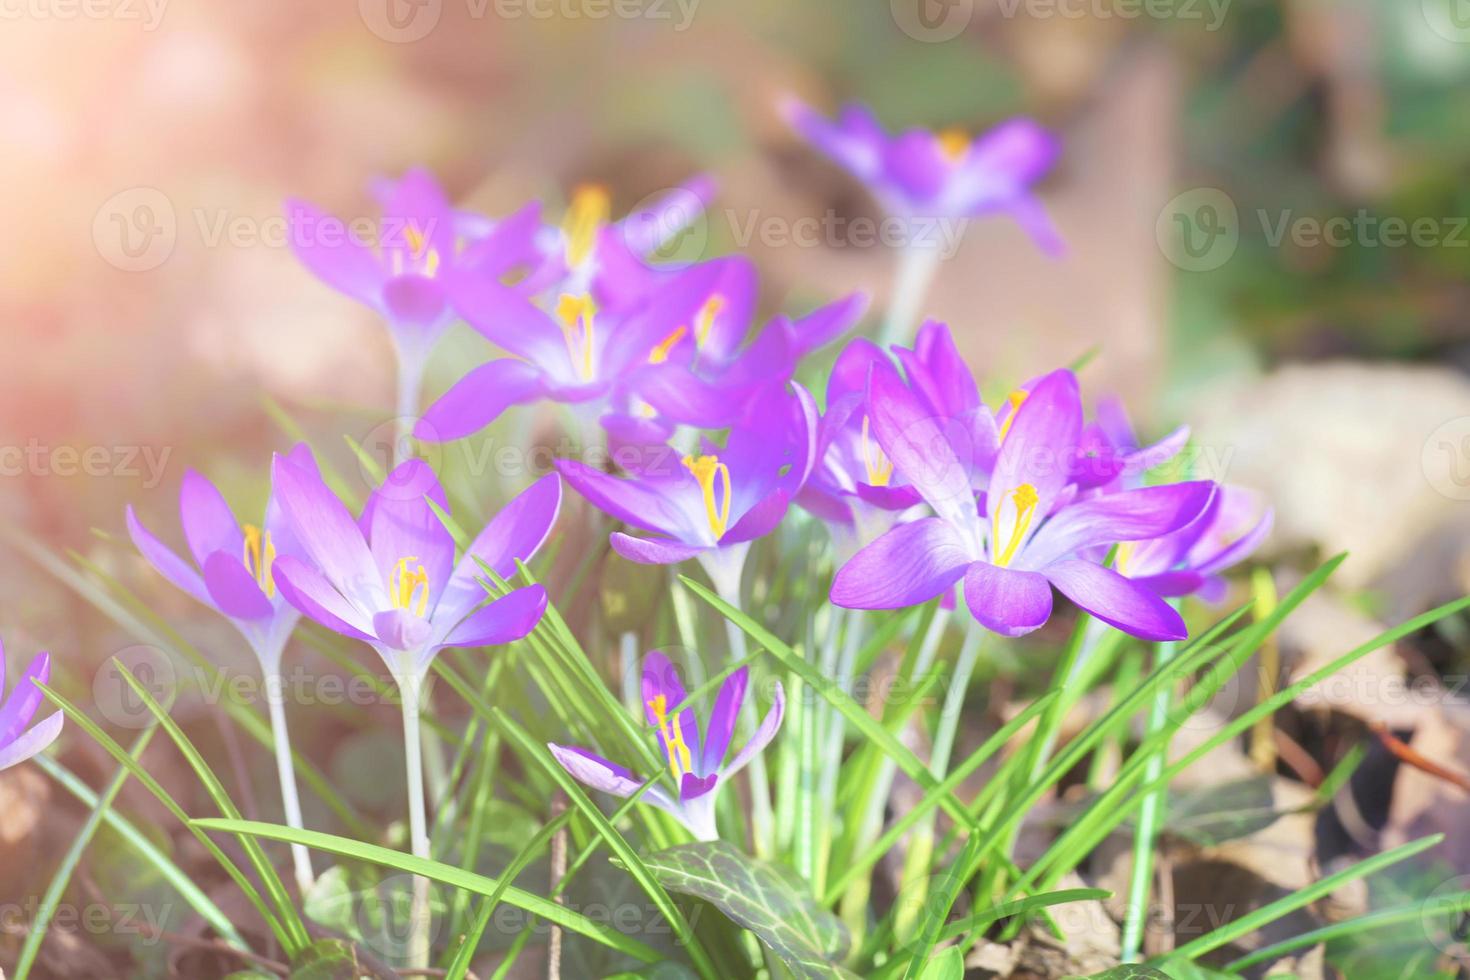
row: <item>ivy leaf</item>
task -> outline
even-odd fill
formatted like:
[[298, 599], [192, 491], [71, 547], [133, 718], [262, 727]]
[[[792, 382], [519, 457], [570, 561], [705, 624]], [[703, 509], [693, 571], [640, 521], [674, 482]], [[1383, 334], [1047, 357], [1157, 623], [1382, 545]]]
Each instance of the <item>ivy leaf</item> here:
[[291, 971], [289, 980], [353, 980], [360, 975], [358, 962], [355, 951], [349, 943], [335, 939], [322, 939], [306, 948], [297, 958]]
[[818, 980], [848, 979], [856, 976], [837, 964], [851, 945], [847, 930], [838, 918], [819, 905], [794, 871], [750, 858], [726, 841], [682, 844], [645, 857], [645, 865], [666, 889], [707, 901], [739, 925], [751, 931], [798, 976]]

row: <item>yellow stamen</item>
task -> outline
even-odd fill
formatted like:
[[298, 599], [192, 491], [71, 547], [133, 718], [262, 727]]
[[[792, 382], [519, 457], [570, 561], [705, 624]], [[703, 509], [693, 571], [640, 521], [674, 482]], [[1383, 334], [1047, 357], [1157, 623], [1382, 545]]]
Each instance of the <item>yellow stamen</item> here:
[[1034, 486], [1028, 483], [1017, 487], [1010, 495], [1017, 510], [1016, 519], [1012, 529], [1010, 538], [1002, 552], [993, 561], [997, 566], [1006, 567], [1013, 558], [1031, 523], [1039, 498]]
[[579, 295], [563, 294], [558, 301], [555, 314], [562, 321], [564, 337], [570, 358], [583, 380], [591, 381], [595, 373], [595, 333], [594, 320], [597, 308], [590, 294], [583, 293]]
[[666, 361], [671, 350], [688, 332], [688, 328], [684, 326], [679, 326], [655, 346], [648, 358], [650, 364], [660, 364]]
[[880, 447], [870, 437], [870, 424], [869, 417], [865, 415], [862, 422], [861, 439], [861, 449], [869, 484], [873, 486], [884, 487], [889, 485], [895, 466]]
[[[390, 576], [390, 599], [395, 609], [412, 610], [421, 618], [426, 615], [430, 586], [429, 580], [425, 567], [418, 557], [401, 557], [396, 564]], [[411, 564], [416, 564], [416, 568], [409, 569]]]
[[1000, 429], [998, 440], [1003, 441], [1011, 427], [1021, 406], [1028, 396], [1027, 392], [1018, 389], [1011, 392], [1007, 397], [1007, 401], [1010, 407], [1010, 412]]
[[255, 526], [249, 524], [241, 526], [244, 538], [242, 559], [245, 566], [267, 597], [274, 598], [275, 590], [272, 574], [272, 566], [276, 552], [270, 533]]
[[653, 713], [667, 750], [671, 773], [678, 780], [684, 772], [692, 771], [690, 750], [684, 739], [682, 731], [678, 723], [680, 712], [676, 712], [669, 717], [666, 695], [659, 694], [646, 703]]
[[[686, 455], [681, 462], [696, 479], [703, 492], [709, 526], [717, 540], [723, 536], [727, 527], [731, 504], [731, 481], [728, 467], [714, 455]], [[717, 476], [722, 480], [722, 492], [718, 505], [715, 488], [715, 481]]]
[[579, 266], [590, 256], [595, 246], [597, 234], [610, 216], [610, 197], [607, 189], [599, 185], [589, 184], [578, 187], [575, 191], [563, 224], [563, 230], [566, 237], [566, 256], [568, 264], [574, 267]]
[[949, 127], [935, 134], [936, 140], [942, 153], [950, 163], [957, 163], [964, 159], [971, 147], [972, 142], [968, 133], [962, 127]]
[[709, 297], [702, 306], [696, 317], [695, 335], [697, 343], [701, 346], [706, 343], [715, 321], [719, 314], [723, 311], [726, 301], [722, 295], [716, 294]]
[[[725, 306], [726, 300], [722, 295], [716, 294], [708, 297], [695, 317], [694, 334], [697, 347], [702, 347], [707, 341], [716, 319]], [[655, 364], [664, 363], [675, 345], [689, 333], [689, 326], [681, 325], [669, 333], [650, 353], [649, 362]]]
[[1114, 567], [1120, 574], [1127, 575], [1129, 566], [1133, 557], [1137, 543], [1132, 541], [1118, 543], [1114, 558]]
[[[436, 276], [440, 263], [440, 257], [437, 249], [427, 248], [428, 242], [427, 236], [411, 223], [406, 226], [404, 234], [412, 257], [423, 262], [423, 274], [429, 277]], [[401, 274], [402, 264], [401, 256], [395, 255], [395, 274]]]

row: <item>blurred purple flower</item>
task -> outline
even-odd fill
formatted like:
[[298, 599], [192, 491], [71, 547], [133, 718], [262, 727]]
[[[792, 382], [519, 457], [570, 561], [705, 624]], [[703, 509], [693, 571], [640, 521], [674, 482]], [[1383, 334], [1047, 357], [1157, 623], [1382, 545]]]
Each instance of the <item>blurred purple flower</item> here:
[[1216, 489], [1214, 483], [1200, 481], [1120, 491], [1082, 499], [1070, 477], [1082, 433], [1082, 402], [1075, 377], [1066, 369], [1046, 375], [1011, 400], [1000, 420], [1000, 447], [983, 493], [977, 493], [971, 469], [951, 433], [941, 426], [928, 405], [902, 382], [895, 369], [881, 362], [871, 368], [868, 396], [873, 432], [896, 470], [907, 477], [937, 515], [897, 526], [859, 552], [837, 572], [830, 598], [839, 606], [870, 609], [903, 608], [937, 597], [962, 580], [966, 603], [979, 624], [1001, 635], [1020, 636], [1042, 626], [1052, 614], [1052, 587], [1104, 622], [1144, 639], [1181, 639], [1187, 634], [1181, 617], [1154, 591], [1082, 556], [1115, 543], [1153, 539], [1185, 527], [1207, 507]]
[[[714, 804], [717, 788], [728, 782], [771, 742], [780, 727], [784, 710], [784, 692], [776, 681], [772, 705], [749, 742], [726, 765], [724, 761], [748, 687], [749, 669], [742, 666], [722, 683], [703, 731], [691, 710], [676, 710], [687, 698], [676, 669], [660, 651], [651, 651], [643, 660], [642, 695], [647, 723], [657, 729], [657, 737], [678, 792], [674, 797], [658, 786], [650, 787], [641, 798], [675, 817], [699, 840], [717, 840]], [[643, 782], [627, 769], [582, 748], [549, 744], [550, 751], [570, 774], [585, 785], [620, 798], [628, 798], [641, 790]]]
[[534, 628], [548, 604], [545, 589], [539, 585], [517, 588], [482, 606], [487, 598], [480, 561], [503, 579], [516, 574], [516, 560], [528, 560], [544, 542], [556, 518], [561, 498], [560, 482], [554, 473], [536, 482], [504, 506], [456, 564], [454, 540], [428, 501], [447, 511], [446, 497], [433, 471], [419, 459], [402, 463], [370, 497], [358, 522], [312, 468], [277, 457], [274, 470], [276, 489], [284, 515], [300, 544], [299, 555], [282, 556], [276, 563], [276, 579], [287, 600], [322, 626], [373, 645], [399, 683], [423, 678], [435, 654], [445, 646], [490, 646], [518, 640]]
[[499, 222], [452, 207], [434, 177], [424, 169], [411, 169], [399, 181], [378, 180], [372, 188], [382, 207], [376, 244], [365, 242], [354, 227], [299, 199], [286, 202], [291, 247], [298, 258], [319, 280], [381, 314], [393, 337], [402, 369], [416, 378], [432, 346], [454, 318], [442, 281], [446, 273], [458, 269], [473, 269], [493, 279], [538, 262], [534, 238], [539, 227], [539, 205], [533, 203]]
[[905, 218], [961, 218], [998, 212], [1009, 213], [1047, 253], [1059, 254], [1064, 246], [1030, 187], [1050, 169], [1061, 151], [1058, 138], [1030, 119], [1018, 118], [1005, 122], [974, 139], [956, 128], [935, 132], [915, 127], [890, 136], [866, 107], [856, 103], [845, 106], [835, 120], [826, 118], [798, 100], [788, 97], [779, 108], [796, 133], [864, 183], [889, 214]]
[[[126, 523], [133, 542], [145, 559], [172, 584], [227, 618], [244, 637], [267, 675], [279, 672], [282, 651], [300, 615], [278, 590], [274, 574], [277, 559], [299, 553], [298, 543], [282, 512], [277, 492], [271, 493], [261, 525], [239, 523], [217, 487], [205, 477], [191, 469], [185, 472], [180, 491], [179, 518], [193, 562], [183, 559], [142, 525], [131, 505], [126, 510]], [[305, 444], [297, 444], [286, 457], [295, 465], [315, 471], [315, 462]]]
[[[58, 712], [53, 713], [36, 725], [29, 727], [43, 698], [42, 690], [32, 682], [48, 683], [50, 671], [49, 653], [42, 651], [33, 658], [0, 706], [0, 770], [6, 769], [33, 757], [50, 745], [58, 737], [63, 725], [63, 714]], [[2, 689], [6, 665], [3, 644], [0, 644], [0, 689]]]

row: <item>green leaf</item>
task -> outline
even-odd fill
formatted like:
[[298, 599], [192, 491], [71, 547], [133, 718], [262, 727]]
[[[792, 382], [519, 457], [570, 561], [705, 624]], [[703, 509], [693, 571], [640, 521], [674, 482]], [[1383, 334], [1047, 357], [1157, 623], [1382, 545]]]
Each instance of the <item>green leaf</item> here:
[[799, 976], [811, 978], [842, 978], [854, 976], [834, 962], [845, 956], [851, 940], [842, 922], [818, 904], [790, 869], [752, 859], [726, 841], [683, 844], [644, 857], [644, 864], [666, 889], [708, 901], [735, 922], [752, 932]]
[[355, 980], [360, 974], [356, 952], [349, 943], [336, 939], [323, 939], [312, 944], [299, 955], [289, 976], [289, 980]]
[[959, 948], [951, 946], [930, 958], [919, 975], [919, 980], [962, 980], [964, 972], [963, 956]]

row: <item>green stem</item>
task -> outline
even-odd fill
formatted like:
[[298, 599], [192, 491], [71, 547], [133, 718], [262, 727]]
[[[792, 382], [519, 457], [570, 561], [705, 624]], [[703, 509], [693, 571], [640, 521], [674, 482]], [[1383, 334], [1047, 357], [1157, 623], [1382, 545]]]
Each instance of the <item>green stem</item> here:
[[[942, 779], [946, 776], [970, 678], [982, 647], [985, 631], [972, 619], [968, 619], [965, 635], [936, 728], [931, 755], [930, 770], [936, 778]], [[910, 938], [919, 913], [926, 905], [929, 867], [934, 848], [935, 815], [932, 811], [913, 830], [903, 868], [899, 893], [904, 899], [895, 909], [894, 933], [902, 940]]]

